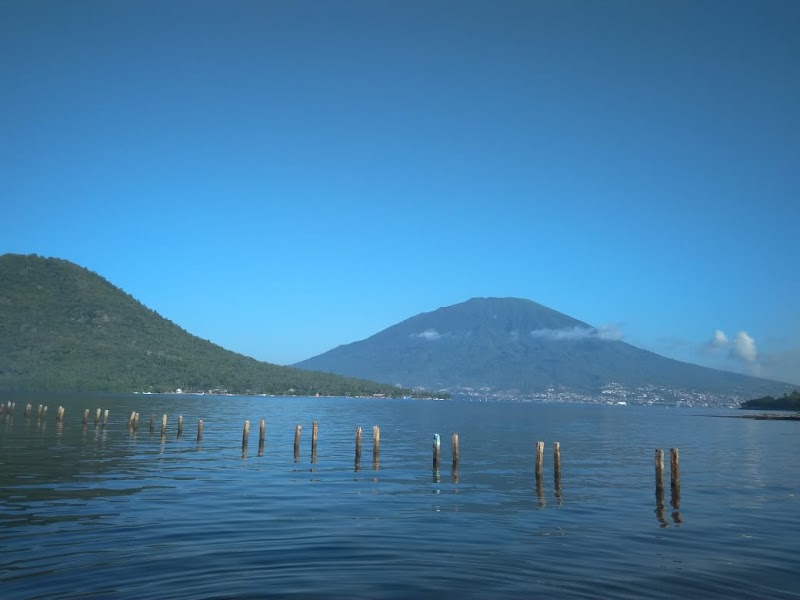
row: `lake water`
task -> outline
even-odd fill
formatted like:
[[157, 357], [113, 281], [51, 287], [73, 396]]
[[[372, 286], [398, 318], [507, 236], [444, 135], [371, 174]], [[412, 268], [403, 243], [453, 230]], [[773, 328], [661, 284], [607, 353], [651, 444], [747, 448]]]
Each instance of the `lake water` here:
[[[59, 396], [16, 395], [0, 397], [18, 403], [14, 416], [0, 415], [0, 597], [5, 598], [402, 598], [800, 598], [800, 423], [715, 417], [736, 411], [645, 407], [361, 399], [125, 395]], [[654, 484], [654, 451], [666, 450], [666, 506], [658, 510]], [[680, 448], [681, 494], [678, 508], [670, 506], [669, 447]], [[533, 461], [537, 439], [546, 442], [544, 478], [537, 490]], [[552, 442], [561, 443], [562, 473], [560, 493], [553, 480]], [[440, 473], [432, 472], [431, 434], [443, 435]], [[450, 433], [459, 432], [461, 453], [458, 474], [451, 473]], [[365, 429], [361, 469], [354, 470], [355, 426]], [[379, 465], [372, 461], [372, 425], [381, 430]], [[310, 455], [311, 421], [320, 423], [316, 461]], [[295, 424], [303, 424], [300, 457], [292, 455]], [[258, 421], [268, 421], [263, 456], [258, 453]], [[243, 420], [251, 420], [248, 452], [242, 456]], [[130, 432], [126, 423], [133, 409], [141, 413], [138, 432]], [[97, 407], [110, 410], [107, 426], [93, 424]], [[43, 423], [35, 415], [38, 402], [49, 406]], [[196, 443], [197, 419], [205, 420], [202, 443]], [[163, 413], [170, 415], [166, 437], [159, 435]], [[57, 405], [67, 408], [63, 425], [56, 425]], [[176, 436], [178, 414], [184, 417], [183, 437]], [[91, 408], [90, 424], [82, 426], [83, 408]], [[32, 418], [22, 416], [27, 402], [35, 406]], [[156, 431], [149, 433], [150, 414], [157, 415]]]

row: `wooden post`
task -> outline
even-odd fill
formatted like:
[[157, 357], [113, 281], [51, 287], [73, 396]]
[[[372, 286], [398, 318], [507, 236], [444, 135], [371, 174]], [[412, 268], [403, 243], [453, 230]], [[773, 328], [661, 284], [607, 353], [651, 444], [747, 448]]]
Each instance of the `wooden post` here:
[[249, 435], [250, 421], [245, 419], [244, 424], [242, 438], [242, 451], [246, 450], [248, 445], [248, 439]]
[[138, 430], [138, 427], [140, 415], [138, 412], [135, 412], [134, 416], [134, 420], [133, 427], [134, 425], [134, 430]]
[[667, 523], [664, 517], [664, 472], [663, 449], [655, 449], [655, 484], [656, 506], [655, 511], [657, 519], [662, 527], [666, 527]]
[[362, 429], [359, 425], [356, 430], [355, 445], [355, 461], [354, 468], [357, 472], [360, 468], [361, 455], [362, 445]]
[[167, 414], [163, 414], [162, 419], [161, 435], [164, 436], [166, 435], [167, 423], [168, 419]]
[[153, 433], [154, 432], [155, 424], [155, 414], [151, 414], [150, 424], [149, 425], [149, 429], [150, 433]]
[[560, 447], [560, 443], [556, 441], [553, 446], [554, 458], [554, 479], [556, 487], [559, 488], [561, 483], [561, 462]]
[[25, 408], [24, 413], [24, 418], [29, 418], [31, 414], [32, 408], [32, 404], [28, 403]]
[[84, 411], [82, 423], [84, 425], [86, 425], [88, 421], [90, 411], [87, 407]]
[[97, 425], [99, 424], [102, 412], [102, 410], [101, 408], [97, 408], [96, 410], [95, 417], [95, 425]]
[[312, 431], [311, 448], [312, 462], [315, 462], [316, 458], [317, 449], [318, 431], [318, 423], [315, 419], [312, 424]]
[[40, 421], [42, 419], [43, 411], [43, 405], [39, 403], [37, 413], [37, 417]]
[[183, 429], [183, 419], [182, 415], [178, 415], [178, 421], [177, 438], [181, 438], [182, 437]]
[[377, 471], [379, 467], [380, 457], [380, 439], [381, 441], [380, 427], [377, 425], [373, 425], [373, 469]]
[[438, 471], [440, 467], [440, 438], [439, 434], [433, 434], [433, 443], [432, 447], [433, 453], [433, 470]]
[[671, 483], [671, 487], [680, 487], [680, 475], [679, 452], [679, 448], [670, 448], [670, 465]]
[[133, 428], [133, 425], [136, 412], [134, 411], [132, 411], [129, 418], [128, 426], [129, 428]]
[[57, 410], [56, 422], [61, 423], [63, 422], [65, 410], [63, 406], [59, 406]]
[[46, 405], [43, 407], [42, 418], [43, 420], [44, 418], [45, 420], [48, 407]]
[[677, 523], [681, 523], [680, 514], [681, 513], [677, 512], [680, 507], [680, 475], [679, 452], [678, 448], [671, 448], [670, 453], [671, 492], [671, 505], [675, 511], [672, 515], [673, 520]]
[[655, 449], [655, 483], [657, 496], [660, 490], [663, 497], [664, 485], [664, 474], [663, 449]]
[[109, 413], [109, 409], [105, 409], [104, 411], [103, 424], [105, 426], [107, 425], [108, 421]]
[[458, 433], [452, 433], [452, 470], [455, 471], [458, 469], [459, 455], [459, 437]]
[[264, 446], [265, 443], [266, 427], [265, 419], [261, 419], [259, 429], [259, 455], [263, 454]]
[[202, 440], [203, 430], [203, 426], [204, 424], [202, 419], [201, 418], [198, 422], [197, 433], [197, 441], [199, 444]]
[[301, 424], [297, 424], [296, 427], [294, 439], [294, 457], [296, 461], [299, 459], [301, 434], [302, 428]]
[[544, 441], [537, 441], [536, 447], [535, 470], [535, 474], [537, 482], [542, 480], [543, 467]]

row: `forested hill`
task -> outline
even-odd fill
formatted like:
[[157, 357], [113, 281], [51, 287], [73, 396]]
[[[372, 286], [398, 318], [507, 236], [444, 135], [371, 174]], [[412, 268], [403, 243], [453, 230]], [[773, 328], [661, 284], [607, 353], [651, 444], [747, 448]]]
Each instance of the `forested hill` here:
[[231, 393], [262, 393], [282, 395], [375, 395], [397, 396], [411, 393], [407, 390], [358, 379], [265, 363], [227, 350], [190, 334], [146, 307], [101, 277], [69, 261], [32, 255], [0, 255], [0, 390], [83, 391], [173, 391], [180, 388], [186, 391], [227, 391]]

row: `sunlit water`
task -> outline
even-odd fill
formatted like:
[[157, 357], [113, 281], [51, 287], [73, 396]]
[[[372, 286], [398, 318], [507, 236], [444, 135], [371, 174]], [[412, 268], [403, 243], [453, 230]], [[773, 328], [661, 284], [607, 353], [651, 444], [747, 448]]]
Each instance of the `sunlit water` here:
[[[733, 411], [631, 407], [363, 399], [155, 396], [17, 396], [0, 396], [17, 402], [14, 416], [0, 415], [0, 596], [4, 598], [264, 598], [268, 597], [461, 598], [800, 598], [800, 423], [716, 417]], [[667, 488], [663, 508], [656, 507], [653, 461], [655, 448], [665, 448]], [[681, 495], [673, 507], [669, 483], [669, 447], [680, 447]], [[534, 470], [535, 441], [546, 442], [544, 477], [538, 490]], [[561, 443], [562, 473], [560, 493], [553, 482], [552, 442]], [[431, 434], [443, 436], [440, 473], [432, 472]], [[461, 456], [458, 471], [451, 474], [450, 433], [459, 432]], [[355, 427], [364, 429], [361, 469], [354, 466]], [[379, 465], [372, 462], [372, 425], [381, 430]], [[310, 444], [312, 420], [319, 421], [318, 452], [312, 464]], [[295, 424], [303, 424], [300, 457], [292, 455]], [[258, 451], [258, 422], [268, 422], [263, 456]], [[108, 425], [93, 423], [97, 407], [110, 410]], [[243, 420], [251, 420], [248, 450], [242, 455]], [[139, 431], [128, 430], [130, 411], [140, 411]], [[45, 421], [36, 419], [37, 403], [49, 405]], [[63, 426], [55, 422], [59, 403], [67, 409]], [[203, 440], [197, 443], [197, 419], [204, 419]], [[170, 415], [165, 438], [160, 433], [163, 413]], [[183, 437], [176, 437], [178, 414], [184, 417]], [[82, 426], [83, 408], [91, 408], [89, 424]], [[22, 416], [26, 402], [34, 405], [32, 417]], [[150, 415], [157, 415], [155, 432], [149, 433]]]

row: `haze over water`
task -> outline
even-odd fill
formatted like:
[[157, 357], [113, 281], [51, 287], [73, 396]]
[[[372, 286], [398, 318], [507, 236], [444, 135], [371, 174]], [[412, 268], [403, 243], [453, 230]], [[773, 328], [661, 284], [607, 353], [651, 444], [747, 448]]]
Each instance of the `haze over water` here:
[[[449, 597], [672, 598], [677, 597], [800, 598], [800, 576], [795, 572], [800, 546], [800, 480], [795, 459], [800, 448], [799, 423], [717, 418], [735, 411], [644, 407], [363, 399], [99, 395], [73, 396], [5, 395], [18, 403], [14, 416], [0, 416], [0, 580], [3, 598], [135, 597], [140, 598], [363, 597]], [[680, 503], [671, 507], [668, 464], [665, 506], [657, 511], [653, 469], [654, 448], [680, 447], [682, 478]], [[537, 491], [533, 459], [537, 439], [546, 443], [544, 479]], [[552, 442], [561, 442], [562, 477], [560, 494], [553, 483]], [[450, 473], [450, 433], [459, 432], [462, 454], [457, 474]], [[440, 473], [431, 471], [431, 434], [443, 436]], [[354, 470], [354, 431], [359, 424], [365, 432], [360, 470]], [[380, 461], [373, 465], [371, 431], [374, 423], [381, 427]], [[320, 425], [316, 462], [310, 462], [311, 421]], [[295, 461], [292, 446], [295, 424], [303, 424], [300, 457]], [[258, 453], [258, 420], [268, 420], [264, 455]], [[97, 406], [111, 411], [107, 426], [93, 424]], [[248, 450], [243, 457], [241, 438], [244, 419], [251, 422]], [[126, 423], [132, 410], [141, 412], [138, 432], [130, 432]], [[54, 422], [57, 405], [67, 408], [63, 427]], [[49, 406], [44, 423], [35, 417], [38, 402]], [[196, 443], [197, 419], [205, 421], [202, 443]], [[160, 437], [160, 418], [169, 414], [167, 435]], [[177, 415], [184, 415], [183, 437], [176, 438]], [[88, 426], [80, 425], [84, 407], [92, 411]], [[22, 417], [26, 402], [34, 404], [34, 416]], [[156, 432], [149, 433], [150, 414], [156, 415]]]

